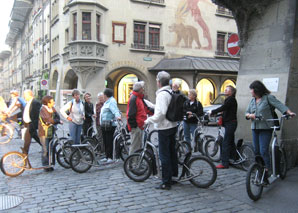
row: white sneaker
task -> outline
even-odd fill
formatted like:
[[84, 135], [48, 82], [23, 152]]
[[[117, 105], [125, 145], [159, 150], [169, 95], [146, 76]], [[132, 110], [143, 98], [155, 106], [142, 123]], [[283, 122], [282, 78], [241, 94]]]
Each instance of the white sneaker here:
[[107, 161], [107, 163], [111, 163], [114, 162], [112, 159], [108, 158]]
[[101, 162], [107, 162], [108, 159], [106, 158], [104, 158], [99, 161]]

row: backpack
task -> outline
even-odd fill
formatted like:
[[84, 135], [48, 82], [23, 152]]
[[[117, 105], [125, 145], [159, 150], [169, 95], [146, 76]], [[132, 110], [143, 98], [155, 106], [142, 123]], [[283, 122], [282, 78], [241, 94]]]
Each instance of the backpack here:
[[167, 90], [162, 90], [168, 92], [171, 96], [171, 100], [166, 114], [166, 118], [170, 121], [175, 122], [184, 120], [183, 119], [183, 105], [186, 99], [185, 95], [184, 95], [180, 93], [179, 94], [171, 92]]
[[18, 101], [20, 102], [22, 106], [20, 106], [24, 109], [26, 105], [26, 101], [21, 97], [18, 97]]

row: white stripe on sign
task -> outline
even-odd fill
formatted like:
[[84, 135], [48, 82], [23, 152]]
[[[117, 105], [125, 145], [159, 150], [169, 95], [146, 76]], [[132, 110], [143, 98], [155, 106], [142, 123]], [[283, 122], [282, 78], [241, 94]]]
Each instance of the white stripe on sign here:
[[238, 45], [238, 41], [236, 42], [228, 43], [228, 48], [237, 47]]

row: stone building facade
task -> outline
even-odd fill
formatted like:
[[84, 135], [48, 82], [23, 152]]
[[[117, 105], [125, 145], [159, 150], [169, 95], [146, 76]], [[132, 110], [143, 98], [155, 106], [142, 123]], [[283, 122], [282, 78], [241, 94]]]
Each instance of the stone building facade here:
[[47, 80], [49, 93], [55, 95], [58, 106], [69, 99], [69, 91], [74, 88], [90, 92], [95, 100], [96, 94], [106, 87], [113, 88], [117, 102], [124, 108], [133, 84], [136, 80], [142, 80], [146, 82], [146, 91], [149, 99], [154, 100], [156, 88], [155, 75], [160, 70], [155, 66], [165, 59], [178, 61], [189, 55], [200, 60], [206, 58], [210, 60], [205, 66], [188, 68], [191, 66], [180, 69], [163, 67], [159, 68], [169, 71], [175, 79], [181, 83], [182, 89], [186, 91], [191, 88], [196, 88], [199, 94], [199, 98], [205, 106], [220, 93], [226, 84], [236, 84], [237, 69], [231, 69], [225, 64], [238, 63], [238, 58], [233, 58], [228, 55], [226, 44], [228, 37], [231, 33], [237, 33], [237, 28], [232, 15], [227, 9], [218, 6], [207, 0], [73, 0], [15, 0], [10, 23], [10, 31], [5, 42], [11, 46], [11, 54], [5, 58], [1, 57], [7, 65], [9, 84], [4, 88], [31, 89], [37, 94], [42, 88], [41, 79]]

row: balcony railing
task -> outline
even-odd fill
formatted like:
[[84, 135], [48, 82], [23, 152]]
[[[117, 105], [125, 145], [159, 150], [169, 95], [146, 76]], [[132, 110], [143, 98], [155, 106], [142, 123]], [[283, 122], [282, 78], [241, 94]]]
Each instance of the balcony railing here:
[[215, 55], [218, 56], [222, 56], [229, 57], [229, 54], [227, 52], [221, 51], [215, 51]]
[[159, 5], [163, 6], [165, 4], [165, 0], [131, 0], [131, 1], [144, 3], [151, 4]]
[[228, 16], [233, 16], [232, 11], [231, 11], [227, 9], [217, 9], [216, 12], [218, 14]]
[[136, 43], [132, 43], [131, 46], [131, 48], [136, 49], [144, 50], [148, 50], [163, 51], [164, 50], [164, 46], [154, 45], [148, 45]]

